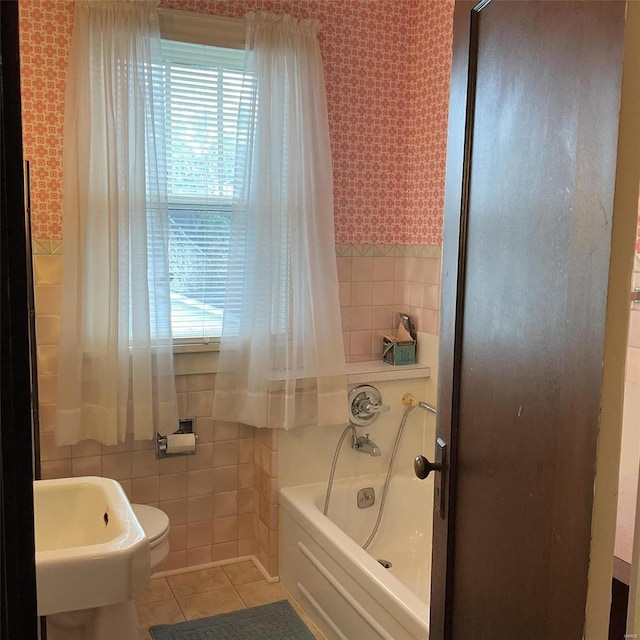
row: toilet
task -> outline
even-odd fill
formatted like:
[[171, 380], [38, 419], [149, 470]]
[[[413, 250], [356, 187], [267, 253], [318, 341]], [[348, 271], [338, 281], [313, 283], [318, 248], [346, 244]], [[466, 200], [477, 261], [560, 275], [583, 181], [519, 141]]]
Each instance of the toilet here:
[[166, 513], [157, 508], [146, 505], [138, 504], [132, 504], [133, 511], [149, 539], [150, 547], [150, 573], [153, 574], [169, 553], [169, 519]]

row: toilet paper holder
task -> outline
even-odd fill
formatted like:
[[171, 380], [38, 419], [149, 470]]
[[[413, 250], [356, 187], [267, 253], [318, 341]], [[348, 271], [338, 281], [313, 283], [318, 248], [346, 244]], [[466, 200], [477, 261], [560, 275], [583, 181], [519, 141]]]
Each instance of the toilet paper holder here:
[[198, 437], [194, 432], [195, 418], [184, 418], [179, 420], [179, 429], [172, 434], [166, 435], [156, 434], [156, 458], [161, 458], [195, 454]]

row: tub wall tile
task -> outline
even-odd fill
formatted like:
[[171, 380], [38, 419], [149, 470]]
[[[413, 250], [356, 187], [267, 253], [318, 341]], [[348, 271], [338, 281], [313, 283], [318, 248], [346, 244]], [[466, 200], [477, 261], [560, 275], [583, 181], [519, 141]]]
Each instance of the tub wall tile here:
[[401, 246], [392, 247], [376, 247], [373, 256], [358, 252], [355, 247], [353, 256], [338, 258], [338, 270], [343, 336], [347, 363], [379, 359], [382, 353], [382, 333], [395, 332], [398, 325], [398, 312], [403, 311], [412, 315], [419, 331], [434, 335], [438, 335], [440, 284], [440, 247], [411, 247], [411, 252]]

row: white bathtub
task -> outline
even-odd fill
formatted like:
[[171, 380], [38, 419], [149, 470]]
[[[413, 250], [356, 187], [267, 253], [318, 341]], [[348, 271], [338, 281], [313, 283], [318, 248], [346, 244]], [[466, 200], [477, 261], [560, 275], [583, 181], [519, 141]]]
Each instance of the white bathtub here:
[[[338, 480], [334, 482], [328, 518], [323, 515], [326, 483], [284, 488], [280, 490], [280, 578], [330, 640], [425, 640], [428, 636], [433, 490], [432, 480], [422, 481], [407, 473], [393, 475], [379, 531], [366, 552], [361, 547], [373, 529], [382, 493], [385, 474]], [[364, 509], [357, 508], [357, 491], [372, 486], [377, 494], [374, 506]], [[379, 558], [391, 562], [393, 567], [385, 569], [379, 562]]]

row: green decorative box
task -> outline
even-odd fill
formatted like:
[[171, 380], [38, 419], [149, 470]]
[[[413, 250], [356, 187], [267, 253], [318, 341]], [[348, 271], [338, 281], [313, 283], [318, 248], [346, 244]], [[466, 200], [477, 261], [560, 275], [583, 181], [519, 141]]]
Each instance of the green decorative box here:
[[395, 366], [402, 365], [415, 364], [416, 360], [416, 341], [393, 342], [383, 337], [383, 361]]

